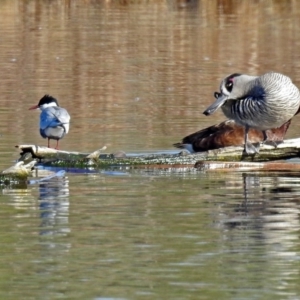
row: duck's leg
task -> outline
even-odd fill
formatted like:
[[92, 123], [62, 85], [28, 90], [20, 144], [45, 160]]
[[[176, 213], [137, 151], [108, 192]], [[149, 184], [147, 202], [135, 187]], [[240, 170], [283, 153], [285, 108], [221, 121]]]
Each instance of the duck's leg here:
[[48, 137], [48, 148], [50, 148], [50, 139]]
[[264, 130], [266, 131], [262, 131], [263, 135], [263, 139], [262, 144], [269, 145], [275, 147], [276, 149], [278, 145], [284, 142], [282, 141], [284, 140], [275, 140], [276, 138], [276, 134], [273, 133], [272, 130]]
[[58, 146], [59, 140], [57, 139], [56, 145], [55, 149], [58, 150]]
[[248, 142], [248, 138], [249, 126], [246, 125], [245, 128], [244, 145], [244, 152], [248, 155], [253, 155], [257, 153], [259, 153], [259, 149], [260, 147], [258, 143], [258, 146], [253, 145], [252, 143]]
[[263, 139], [262, 143], [264, 143], [268, 140], [268, 136], [267, 135], [266, 130], [264, 130], [262, 131], [263, 135]]

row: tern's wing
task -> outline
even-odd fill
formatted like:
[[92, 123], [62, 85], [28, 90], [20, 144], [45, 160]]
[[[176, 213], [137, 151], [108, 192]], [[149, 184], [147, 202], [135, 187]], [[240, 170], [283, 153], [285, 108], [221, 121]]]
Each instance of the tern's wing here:
[[40, 119], [40, 128], [43, 130], [49, 127], [64, 126], [66, 130], [66, 134], [68, 131], [70, 119], [70, 116], [67, 111], [63, 108], [59, 107], [49, 107], [45, 109], [41, 112]]

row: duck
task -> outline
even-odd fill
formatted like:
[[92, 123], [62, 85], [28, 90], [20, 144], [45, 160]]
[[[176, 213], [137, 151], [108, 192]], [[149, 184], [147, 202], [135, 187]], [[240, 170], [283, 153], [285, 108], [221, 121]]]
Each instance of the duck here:
[[30, 110], [39, 109], [41, 110], [39, 126], [40, 128], [40, 133], [42, 137], [48, 139], [48, 148], [50, 148], [50, 139], [56, 140], [56, 145], [55, 149], [59, 150], [59, 140], [63, 138], [69, 131], [70, 125], [70, 121], [71, 117], [66, 109], [59, 106], [57, 99], [47, 94], [39, 100], [38, 104], [33, 106], [28, 109]]
[[[181, 142], [173, 144], [174, 147], [187, 150], [191, 153], [212, 150], [232, 146], [242, 146], [244, 143], [245, 128], [237, 123], [233, 120], [226, 120], [220, 123], [210, 126], [206, 128], [202, 129], [183, 138]], [[271, 129], [266, 131], [267, 138], [269, 142], [272, 142], [277, 145], [282, 142], [287, 131], [291, 123], [291, 120], [288, 121], [278, 128]], [[248, 134], [248, 142], [253, 143], [261, 143], [264, 138], [263, 133], [259, 130], [250, 127]]]
[[254, 155], [259, 152], [259, 143], [256, 147], [249, 139], [249, 130], [252, 129], [262, 132], [263, 138], [262, 143], [270, 142], [268, 138], [267, 130], [273, 130], [282, 126], [290, 120], [298, 111], [300, 104], [300, 92], [289, 77], [280, 73], [273, 72], [269, 72], [259, 76], [253, 76], [245, 74], [234, 73], [226, 77], [221, 81], [220, 88], [220, 92], [215, 93], [216, 101], [209, 106], [203, 113], [205, 116], [211, 115], [220, 108], [227, 118], [234, 121], [239, 126], [244, 127], [244, 152], [248, 155]]

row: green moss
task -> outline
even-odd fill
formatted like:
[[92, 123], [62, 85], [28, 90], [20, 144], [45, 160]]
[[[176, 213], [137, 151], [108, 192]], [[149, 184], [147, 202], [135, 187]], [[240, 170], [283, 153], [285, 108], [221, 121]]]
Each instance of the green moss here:
[[25, 183], [25, 186], [28, 178], [28, 174], [26, 174], [26, 175], [22, 173], [22, 174], [15, 175], [17, 174], [12, 175], [4, 174], [0, 174], [0, 185], [8, 186], [11, 185], [20, 185], [24, 186]]
[[260, 153], [253, 156], [247, 156], [243, 154], [243, 147], [231, 147], [218, 149], [200, 153], [188, 154], [184, 151], [176, 154], [155, 154], [136, 156], [116, 157], [112, 154], [107, 154], [101, 153], [99, 158], [86, 158], [88, 154], [80, 153], [64, 153], [47, 155], [45, 158], [41, 158], [40, 161], [44, 166], [66, 168], [91, 169], [101, 169], [115, 167], [142, 167], [153, 166], [158, 167], [163, 166], [167, 167], [178, 166], [192, 166], [199, 161], [220, 161], [218, 162], [234, 161], [238, 162], [242, 161], [249, 162], [265, 162], [295, 157], [299, 157], [300, 151], [298, 147], [292, 147], [278, 148], [261, 148]]

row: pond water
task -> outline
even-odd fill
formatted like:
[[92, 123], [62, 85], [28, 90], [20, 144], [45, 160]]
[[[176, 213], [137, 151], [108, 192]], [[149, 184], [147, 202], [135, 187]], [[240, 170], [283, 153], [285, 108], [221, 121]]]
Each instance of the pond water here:
[[[0, 203], [1, 213], [0, 299], [84, 299], [107, 300], [132, 299], [300, 299], [300, 244], [299, 235], [300, 183], [298, 173], [202, 172], [185, 168], [161, 170], [148, 169], [132, 170], [127, 169], [103, 170], [88, 174], [68, 172], [64, 178], [56, 178], [36, 184], [1, 188]], [[38, 132], [39, 113], [27, 110], [46, 93], [58, 98], [60, 105], [68, 109], [72, 117], [70, 133], [61, 141], [61, 149], [88, 152], [107, 146], [108, 151], [173, 151], [172, 145], [188, 134], [225, 119], [220, 111], [212, 117], [206, 117], [201, 113], [210, 104], [222, 78], [230, 73], [241, 72], [258, 75], [271, 70], [288, 74], [300, 88], [300, 4], [296, 1], [194, 1], [173, 0], [133, 1], [61, 0], [45, 1], [1, 0], [0, 5], [0, 135], [0, 165], [2, 170], [10, 166], [20, 156], [13, 146], [20, 144], [47, 145]], [[299, 137], [299, 117], [294, 118], [287, 137]], [[43, 178], [49, 171], [38, 170], [36, 175]]]

